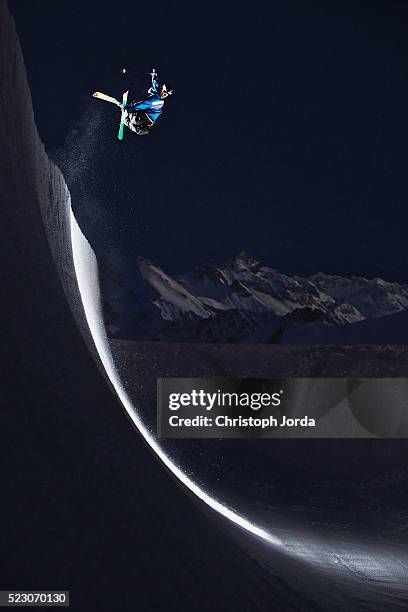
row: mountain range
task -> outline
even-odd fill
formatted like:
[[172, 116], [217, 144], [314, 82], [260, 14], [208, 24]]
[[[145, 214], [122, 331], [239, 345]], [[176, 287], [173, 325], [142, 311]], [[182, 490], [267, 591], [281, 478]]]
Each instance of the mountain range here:
[[263, 264], [247, 253], [243, 252], [223, 264], [207, 264], [189, 273], [171, 276], [160, 267], [141, 257], [137, 257], [137, 263], [131, 274], [105, 272], [103, 276], [104, 306], [107, 328], [111, 337], [138, 340], [154, 340], [227, 343], [246, 342], [305, 344], [405, 343], [408, 338], [403, 322], [408, 318], [408, 285], [386, 281], [380, 278], [346, 277], [319, 273], [309, 277], [289, 276]]

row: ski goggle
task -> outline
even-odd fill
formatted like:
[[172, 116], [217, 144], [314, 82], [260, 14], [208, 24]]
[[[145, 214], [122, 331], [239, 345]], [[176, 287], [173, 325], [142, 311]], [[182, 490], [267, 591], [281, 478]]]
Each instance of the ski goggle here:
[[163, 84], [162, 89], [162, 91], [168, 95], [172, 95], [173, 91], [174, 90], [168, 90], [165, 84]]

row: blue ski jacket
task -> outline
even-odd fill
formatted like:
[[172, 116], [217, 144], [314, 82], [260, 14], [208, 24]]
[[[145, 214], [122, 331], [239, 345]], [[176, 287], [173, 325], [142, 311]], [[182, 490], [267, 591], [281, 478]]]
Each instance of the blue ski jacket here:
[[156, 73], [152, 73], [152, 84], [147, 93], [147, 99], [140, 101], [132, 102], [126, 106], [126, 110], [131, 113], [139, 110], [144, 111], [147, 116], [155, 123], [161, 114], [164, 106], [164, 101], [160, 97], [159, 81]]

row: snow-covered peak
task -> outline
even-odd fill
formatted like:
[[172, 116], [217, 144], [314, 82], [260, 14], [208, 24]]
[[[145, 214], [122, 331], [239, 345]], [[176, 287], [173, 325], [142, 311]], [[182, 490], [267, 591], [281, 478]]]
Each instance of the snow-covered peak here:
[[259, 261], [255, 259], [255, 258], [245, 251], [241, 251], [238, 255], [231, 260], [231, 267], [235, 269], [251, 269], [259, 267], [260, 263]]
[[362, 277], [354, 277], [349, 278], [336, 275], [330, 275], [319, 273], [311, 277], [312, 282], [314, 282], [319, 289], [339, 302], [346, 302], [352, 305], [360, 311], [364, 318], [376, 318], [396, 313], [408, 307], [408, 286], [393, 282], [386, 281], [380, 278], [367, 279]]
[[212, 314], [209, 309], [205, 307], [203, 303], [192, 294], [182, 285], [163, 272], [163, 270], [157, 266], [140, 257], [138, 259], [138, 266], [142, 277], [150, 287], [156, 290], [157, 296], [153, 302], [160, 308], [165, 319], [172, 319], [175, 313], [193, 313], [199, 317], [206, 318]]
[[[178, 277], [178, 281], [192, 293], [201, 298], [213, 298], [232, 308], [237, 309], [241, 312], [254, 313], [262, 313], [279, 317], [287, 314], [296, 308], [314, 308], [327, 312], [335, 307], [336, 301], [330, 296], [319, 290], [313, 282], [299, 277], [290, 277], [264, 265], [248, 254], [243, 252], [234, 258], [223, 264], [212, 264], [203, 266], [193, 272]], [[343, 322], [361, 319], [359, 313], [349, 313], [343, 318]]]

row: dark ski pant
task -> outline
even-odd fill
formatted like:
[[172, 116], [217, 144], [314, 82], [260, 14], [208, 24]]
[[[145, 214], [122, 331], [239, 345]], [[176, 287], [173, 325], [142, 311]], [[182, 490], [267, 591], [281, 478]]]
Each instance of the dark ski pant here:
[[139, 135], [145, 135], [149, 134], [150, 128], [152, 125], [152, 123], [148, 116], [142, 111], [138, 111], [132, 112], [127, 111], [125, 119], [125, 124], [129, 129], [133, 131]]

